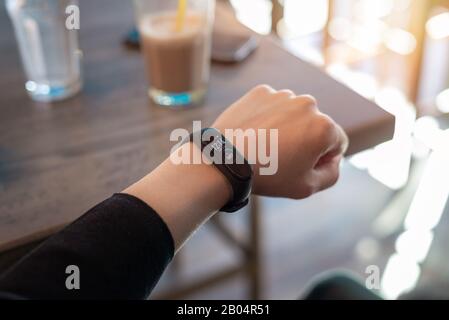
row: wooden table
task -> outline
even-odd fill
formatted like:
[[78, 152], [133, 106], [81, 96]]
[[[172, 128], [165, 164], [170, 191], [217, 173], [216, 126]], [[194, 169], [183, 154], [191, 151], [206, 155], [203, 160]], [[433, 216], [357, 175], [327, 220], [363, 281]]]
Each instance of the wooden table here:
[[235, 65], [213, 65], [208, 99], [203, 107], [177, 111], [152, 106], [148, 101], [142, 59], [138, 52], [130, 51], [121, 45], [121, 38], [134, 23], [131, 1], [113, 0], [80, 1], [81, 25], [80, 36], [84, 57], [85, 86], [83, 92], [75, 98], [52, 105], [37, 103], [30, 100], [24, 90], [24, 78], [12, 29], [4, 8], [0, 6], [0, 225], [0, 252], [46, 237], [78, 217], [90, 207], [114, 193], [121, 190], [151, 170], [166, 157], [172, 145], [169, 141], [169, 133], [175, 128], [191, 128], [193, 120], [202, 120], [206, 126], [223, 110], [253, 86], [262, 83], [267, 83], [278, 89], [289, 88], [298, 93], [308, 93], [317, 96], [321, 108], [343, 126], [352, 141], [350, 153], [371, 147], [390, 138], [393, 132], [394, 118], [376, 106], [335, 81], [316, 68], [300, 60], [284, 50], [269, 37], [261, 39], [259, 49], [245, 62]]

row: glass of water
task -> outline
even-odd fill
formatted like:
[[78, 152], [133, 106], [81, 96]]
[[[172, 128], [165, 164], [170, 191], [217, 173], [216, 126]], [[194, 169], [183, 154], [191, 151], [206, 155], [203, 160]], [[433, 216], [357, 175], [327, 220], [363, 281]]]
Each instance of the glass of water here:
[[78, 0], [6, 0], [6, 6], [13, 24], [23, 64], [27, 78], [25, 88], [34, 100], [48, 102], [60, 100], [70, 97], [79, 92], [82, 86], [81, 73], [81, 54], [78, 43], [78, 31], [66, 23], [72, 9], [78, 9]]

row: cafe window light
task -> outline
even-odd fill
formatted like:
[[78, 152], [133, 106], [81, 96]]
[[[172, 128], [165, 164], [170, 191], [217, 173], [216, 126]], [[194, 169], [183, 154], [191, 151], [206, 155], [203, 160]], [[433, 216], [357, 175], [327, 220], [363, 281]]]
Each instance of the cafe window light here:
[[231, 0], [231, 3], [235, 10], [237, 18], [240, 22], [256, 32], [262, 34], [269, 34], [271, 31], [271, 18], [272, 2], [269, 0], [247, 0], [243, 1], [235, 0]]
[[427, 257], [431, 247], [434, 237], [433, 231], [429, 230], [411, 229], [404, 232], [398, 237], [395, 243], [396, 252], [400, 255], [405, 257], [418, 263], [422, 263]]
[[449, 194], [449, 187], [447, 183], [449, 177], [449, 173], [446, 169], [449, 157], [448, 146], [449, 131], [443, 131], [439, 130], [431, 142], [433, 151], [427, 162], [419, 184], [412, 201], [403, 224], [404, 231], [398, 238], [396, 242], [396, 253], [391, 256], [387, 263], [382, 280], [382, 292], [388, 299], [394, 299], [415, 287], [419, 279], [421, 271], [420, 264], [426, 259], [432, 244], [434, 236], [433, 230], [439, 223], [446, 207]]
[[328, 0], [316, 0], [312, 1], [308, 0], [284, 0], [284, 17], [278, 26], [279, 33], [284, 38], [288, 38], [302, 36], [314, 33], [323, 30], [326, 25], [328, 17]]
[[434, 16], [427, 21], [426, 26], [427, 33], [428, 33], [430, 37], [437, 40], [449, 37], [449, 12], [444, 12]]
[[360, 24], [354, 26], [352, 35], [348, 43], [350, 46], [362, 52], [367, 53], [372, 53], [376, 52], [379, 48], [383, 41], [383, 36], [388, 27], [386, 23], [381, 20], [373, 20]]
[[449, 113], [449, 89], [446, 90], [442, 92], [437, 96], [436, 103], [438, 110], [444, 113]]
[[365, 21], [371, 19], [378, 19], [383, 18], [391, 14], [395, 6], [394, 0], [378, 0], [374, 1], [370, 0], [359, 0], [355, 2], [354, 9], [354, 13], [356, 18], [362, 21]]
[[350, 39], [351, 35], [351, 31], [353, 27], [352, 23], [349, 19], [341, 17], [339, 17], [332, 19], [329, 23], [329, 33], [331, 37], [338, 41], [347, 41]]
[[385, 35], [384, 42], [387, 48], [396, 53], [403, 55], [407, 55], [412, 53], [416, 48], [417, 42], [415, 37], [411, 33], [401, 29], [395, 28], [397, 29], [392, 29], [387, 31]]
[[385, 268], [381, 284], [383, 296], [388, 299], [397, 299], [401, 294], [409, 291], [415, 287], [419, 279], [421, 272], [420, 266], [412, 259], [408, 259], [398, 254], [394, 254], [388, 261]]

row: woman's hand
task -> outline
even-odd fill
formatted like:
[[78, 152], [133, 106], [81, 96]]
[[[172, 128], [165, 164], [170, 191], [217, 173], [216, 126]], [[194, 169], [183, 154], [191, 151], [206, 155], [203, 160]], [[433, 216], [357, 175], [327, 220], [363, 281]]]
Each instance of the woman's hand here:
[[[262, 175], [260, 170], [262, 166], [258, 160], [254, 167], [254, 173], [253, 192], [261, 195], [301, 199], [334, 185], [339, 178], [339, 164], [348, 145], [348, 140], [343, 130], [329, 117], [319, 112], [316, 101], [313, 97], [305, 95], [298, 96], [289, 90], [277, 91], [266, 85], [261, 85], [252, 90], [226, 110], [216, 121], [213, 126], [218, 129], [224, 134], [226, 129], [268, 129], [276, 129], [278, 133], [277, 159], [278, 169], [274, 175]], [[248, 156], [248, 147], [240, 152]], [[262, 145], [258, 141], [257, 145], [259, 149]]]

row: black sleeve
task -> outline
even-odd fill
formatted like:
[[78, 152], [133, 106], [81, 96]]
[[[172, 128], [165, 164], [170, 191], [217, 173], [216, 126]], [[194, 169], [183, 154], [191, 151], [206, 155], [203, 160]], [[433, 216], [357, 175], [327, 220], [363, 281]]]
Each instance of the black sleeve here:
[[[174, 245], [172, 237], [166, 225], [157, 213], [140, 199], [124, 194], [116, 194], [99, 204], [63, 230], [46, 241], [16, 264], [0, 278], [0, 297], [7, 299], [11, 298], [42, 299], [143, 299], [149, 295], [173, 256], [174, 252]], [[66, 274], [66, 268], [73, 265], [79, 268], [80, 290], [67, 290], [66, 281], [71, 274]]]

